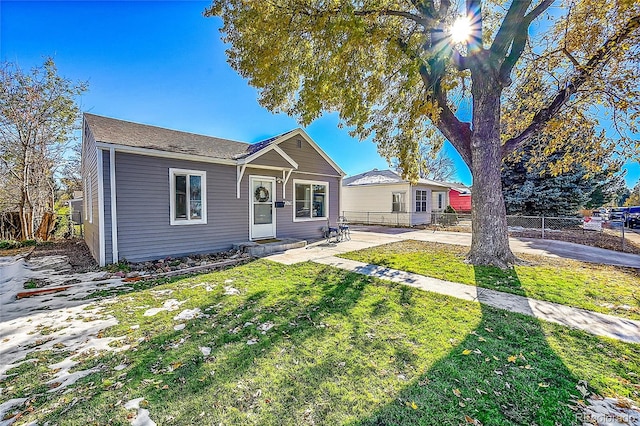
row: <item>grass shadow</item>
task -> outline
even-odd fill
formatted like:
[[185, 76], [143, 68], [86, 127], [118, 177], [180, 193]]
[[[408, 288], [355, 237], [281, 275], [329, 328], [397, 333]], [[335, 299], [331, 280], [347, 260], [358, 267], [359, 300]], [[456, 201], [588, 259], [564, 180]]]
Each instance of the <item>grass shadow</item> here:
[[[599, 339], [527, 317], [369, 277], [311, 263], [288, 266], [262, 260], [240, 267], [182, 280], [153, 289], [121, 295], [112, 309], [121, 323], [104, 334], [124, 337], [120, 345], [131, 345], [127, 351], [82, 357], [76, 369], [99, 368], [99, 372], [81, 379], [65, 395], [42, 392], [29, 401], [33, 413], [25, 412], [25, 421], [37, 420], [63, 424], [125, 424], [132, 413], [123, 408], [124, 402], [142, 396], [153, 420], [159, 424], [262, 424], [266, 425], [339, 424], [385, 425], [398, 424], [465, 424], [466, 416], [486, 424], [574, 424], [575, 413], [568, 405], [579, 394], [575, 387], [580, 376], [562, 361], [571, 358], [588, 370], [622, 355], [628, 358], [618, 364], [616, 373], [627, 379], [640, 370], [640, 347], [623, 346], [626, 352]], [[2, 385], [12, 389], [11, 397], [24, 397], [35, 379], [48, 378], [46, 368], [30, 369], [24, 367], [14, 381]], [[144, 317], [145, 309], [162, 305], [167, 298], [187, 301], [177, 310]], [[201, 317], [185, 322], [185, 329], [175, 331], [176, 317], [184, 309], [200, 309]], [[41, 367], [50, 361], [44, 357], [35, 364]], [[557, 348], [566, 350], [560, 357]]]
[[[526, 315], [511, 313], [490, 307], [481, 303], [479, 309], [481, 317], [474, 329], [461, 340], [453, 342], [450, 351], [417, 377], [400, 392], [392, 403], [380, 408], [367, 418], [349, 423], [353, 425], [430, 425], [434, 424], [445, 425], [475, 424], [492, 425], [570, 425], [578, 423], [578, 414], [574, 402], [582, 397], [576, 387], [579, 380], [566, 366], [547, 341], [547, 333], [536, 319]], [[487, 275], [485, 268], [480, 267], [474, 269], [478, 280], [486, 279]], [[517, 276], [513, 271], [506, 275], [513, 278], [511, 285], [518, 285]], [[482, 289], [478, 287], [479, 293], [478, 300], [482, 302]]]

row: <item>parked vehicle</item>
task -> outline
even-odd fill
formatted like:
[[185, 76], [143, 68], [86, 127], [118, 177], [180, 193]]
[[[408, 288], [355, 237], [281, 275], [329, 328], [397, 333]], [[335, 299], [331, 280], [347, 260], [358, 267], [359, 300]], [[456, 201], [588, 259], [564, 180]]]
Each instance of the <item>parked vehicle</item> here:
[[640, 206], [633, 206], [628, 208], [626, 215], [625, 225], [630, 228], [634, 228], [640, 225]]
[[624, 207], [615, 207], [617, 208], [612, 208], [609, 214], [609, 221], [614, 221], [625, 222], [625, 218], [628, 208]]

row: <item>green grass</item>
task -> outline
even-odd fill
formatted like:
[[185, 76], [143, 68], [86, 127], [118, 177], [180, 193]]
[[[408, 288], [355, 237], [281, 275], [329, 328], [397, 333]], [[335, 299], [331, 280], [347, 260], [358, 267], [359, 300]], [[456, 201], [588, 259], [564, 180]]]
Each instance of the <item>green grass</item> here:
[[518, 254], [520, 258], [528, 261], [528, 265], [516, 266], [510, 271], [492, 267], [475, 267], [464, 262], [468, 247], [436, 243], [413, 241], [402, 241], [344, 254], [340, 257], [415, 273], [444, 280], [483, 287], [543, 300], [633, 319], [640, 320], [640, 272], [632, 268], [625, 268], [538, 256]]
[[[72, 425], [101, 424], [129, 424], [124, 402], [142, 396], [153, 420], [159, 424], [299, 425], [310, 424], [337, 425], [465, 425], [465, 416], [480, 420], [484, 425], [569, 425], [578, 423], [572, 400], [582, 398], [576, 388], [579, 380], [587, 380], [591, 389], [599, 394], [625, 396], [639, 401], [640, 345], [625, 344], [523, 316], [311, 263], [287, 266], [261, 260], [235, 268], [179, 280], [117, 296], [103, 313], [114, 315], [120, 323], [104, 332], [105, 336], [123, 337], [118, 346], [131, 345], [121, 352], [86, 355], [76, 370], [98, 367], [101, 371], [79, 380], [66, 394], [46, 392], [41, 384], [53, 375], [45, 366], [61, 359], [58, 352], [33, 353], [36, 368], [20, 366], [1, 384], [4, 399], [30, 396], [30, 411], [26, 411], [18, 424], [33, 422]], [[184, 309], [200, 308], [206, 316], [188, 321], [184, 330], [174, 331], [174, 317]], [[160, 307], [169, 298], [186, 302], [177, 310], [144, 317], [147, 308]], [[225, 285], [240, 289], [240, 295], [225, 295]], [[262, 334], [257, 326], [271, 322], [274, 327]], [[211, 354], [205, 357], [199, 347], [211, 347]], [[126, 364], [125, 370], [115, 371], [114, 366]]]

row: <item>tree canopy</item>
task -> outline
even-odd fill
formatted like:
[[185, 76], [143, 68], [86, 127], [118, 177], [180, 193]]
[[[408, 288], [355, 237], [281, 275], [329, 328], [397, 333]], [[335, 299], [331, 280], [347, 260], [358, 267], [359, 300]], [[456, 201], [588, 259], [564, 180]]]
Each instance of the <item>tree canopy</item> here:
[[[259, 90], [259, 102], [268, 109], [294, 115], [305, 126], [326, 111], [336, 111], [354, 136], [373, 139], [384, 158], [397, 158], [406, 178], [417, 179], [420, 147], [435, 126], [454, 147], [469, 166], [473, 176], [473, 239], [469, 259], [475, 263], [505, 265], [515, 261], [508, 246], [504, 201], [500, 189], [500, 168], [502, 160], [545, 129], [559, 138], [549, 138], [548, 148], [553, 151], [573, 123], [563, 119], [570, 113], [598, 125], [605, 119], [613, 121], [621, 156], [639, 155], [640, 145], [634, 137], [640, 112], [640, 2], [633, 0], [598, 1], [594, 0], [522, 0], [506, 2], [491, 0], [468, 0], [461, 6], [446, 0], [373, 1], [321, 0], [214, 0], [204, 14], [223, 18], [222, 37], [230, 46], [227, 52], [230, 65]], [[452, 38], [453, 23], [464, 16], [468, 23], [469, 36]], [[575, 160], [589, 165], [588, 153], [563, 158], [565, 165]]]
[[18, 211], [21, 225], [19, 235], [23, 239], [33, 239], [35, 228], [45, 211], [52, 211], [54, 206], [55, 189], [54, 174], [62, 166], [66, 144], [71, 137], [74, 126], [79, 116], [79, 110], [75, 98], [86, 90], [86, 83], [75, 83], [58, 75], [56, 66], [52, 58], [47, 58], [41, 66], [24, 73], [15, 63], [4, 63], [0, 65], [0, 185], [4, 189], [2, 211]]

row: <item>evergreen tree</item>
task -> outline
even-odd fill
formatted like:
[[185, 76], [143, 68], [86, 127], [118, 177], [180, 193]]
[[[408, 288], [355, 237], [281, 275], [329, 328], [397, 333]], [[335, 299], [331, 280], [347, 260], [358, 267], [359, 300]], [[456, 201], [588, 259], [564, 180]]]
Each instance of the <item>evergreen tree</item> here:
[[[551, 135], [543, 135], [529, 142], [515, 155], [504, 160], [502, 170], [502, 182], [507, 213], [512, 215], [553, 216], [559, 217], [576, 215], [582, 207], [595, 208], [600, 207], [615, 198], [621, 179], [619, 174], [621, 165], [608, 155], [604, 155], [592, 160], [588, 168], [578, 163], [566, 163], [562, 160], [571, 154], [571, 150], [576, 149], [575, 144], [566, 143], [545, 156], [541, 147], [546, 146]], [[569, 136], [573, 141], [578, 140], [582, 142], [579, 149], [584, 150], [593, 145], [614, 147], [610, 143], [604, 142], [604, 134], [595, 132], [587, 123], [583, 123], [584, 127], [580, 128], [576, 125], [576, 130]]]

